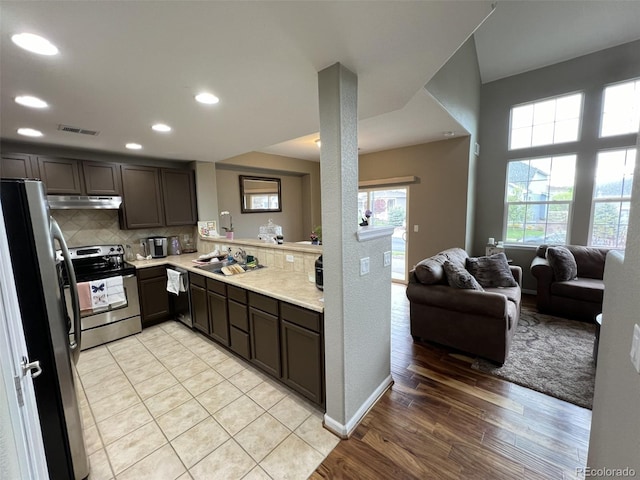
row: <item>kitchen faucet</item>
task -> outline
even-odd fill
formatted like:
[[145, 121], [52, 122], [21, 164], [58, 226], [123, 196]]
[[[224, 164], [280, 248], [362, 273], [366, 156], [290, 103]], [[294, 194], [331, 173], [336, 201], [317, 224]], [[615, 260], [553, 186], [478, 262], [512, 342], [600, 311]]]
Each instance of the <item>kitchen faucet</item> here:
[[242, 264], [246, 264], [247, 256], [246, 252], [244, 249], [240, 248], [234, 255], [233, 257], [237, 262]]

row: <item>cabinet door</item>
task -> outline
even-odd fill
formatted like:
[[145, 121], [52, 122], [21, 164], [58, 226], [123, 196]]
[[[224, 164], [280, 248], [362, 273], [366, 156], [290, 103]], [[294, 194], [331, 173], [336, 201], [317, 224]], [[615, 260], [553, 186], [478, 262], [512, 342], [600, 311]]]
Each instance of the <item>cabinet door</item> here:
[[32, 168], [32, 163], [29, 155], [15, 154], [3, 154], [0, 163], [0, 178], [35, 178], [39, 177], [36, 164], [36, 168]]
[[109, 163], [89, 162], [85, 160], [82, 164], [86, 195], [120, 195], [121, 191], [120, 184], [120, 175], [118, 165]]
[[167, 319], [170, 317], [170, 311], [169, 298], [166, 289], [166, 274], [162, 276], [144, 279], [139, 279], [139, 292], [141, 312], [142, 326], [146, 327]]
[[287, 385], [317, 404], [324, 405], [323, 384], [324, 369], [323, 354], [323, 347], [320, 334], [316, 333], [283, 320], [281, 325], [282, 333], [282, 378]]
[[211, 330], [210, 335], [216, 340], [226, 346], [229, 346], [229, 326], [227, 312], [227, 304], [226, 297], [214, 292], [208, 291], [207, 294], [209, 309]]
[[192, 315], [194, 327], [207, 335], [210, 335], [209, 319], [207, 301], [207, 294], [205, 289], [192, 283], [190, 285]]
[[250, 323], [251, 355], [251, 361], [265, 371], [278, 378], [281, 377], [280, 346], [280, 340], [279, 321], [278, 317], [256, 309], [251, 307], [249, 311]]
[[123, 218], [123, 227], [129, 229], [159, 227], [164, 225], [164, 218], [161, 194], [159, 169], [151, 167], [121, 165], [122, 174], [123, 206], [122, 210]]
[[197, 221], [197, 216], [194, 173], [190, 170], [161, 169], [165, 222], [167, 226], [191, 225], [195, 225]]
[[83, 191], [80, 174], [80, 170], [79, 161], [72, 159], [39, 157], [38, 161], [40, 177], [46, 186], [47, 194], [81, 195]]

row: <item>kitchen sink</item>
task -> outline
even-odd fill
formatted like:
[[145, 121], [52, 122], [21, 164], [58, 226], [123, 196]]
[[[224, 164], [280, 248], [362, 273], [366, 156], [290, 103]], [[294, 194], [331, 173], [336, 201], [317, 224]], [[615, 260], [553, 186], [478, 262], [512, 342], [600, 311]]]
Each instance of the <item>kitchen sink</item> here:
[[[225, 275], [222, 270], [223, 266], [219, 262], [215, 262], [215, 263], [207, 265], [202, 265], [196, 266], [196, 268], [205, 270], [209, 272], [221, 275]], [[236, 265], [243, 269], [244, 272], [248, 272], [261, 269], [267, 267], [263, 265], [249, 266], [245, 265], [236, 263], [229, 265]]]

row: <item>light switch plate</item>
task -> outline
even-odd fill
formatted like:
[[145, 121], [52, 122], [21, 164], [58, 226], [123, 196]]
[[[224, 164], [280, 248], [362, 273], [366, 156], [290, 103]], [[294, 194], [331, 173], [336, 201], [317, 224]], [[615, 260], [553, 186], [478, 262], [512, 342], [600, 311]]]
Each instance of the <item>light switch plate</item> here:
[[413, 231], [417, 233], [419, 230], [419, 225], [414, 225], [413, 227]]
[[369, 274], [370, 270], [370, 259], [369, 257], [365, 257], [360, 259], [360, 274], [361, 276]]
[[391, 264], [391, 251], [387, 251], [383, 253], [383, 266], [386, 267], [390, 266]]
[[632, 343], [630, 355], [632, 364], [638, 373], [640, 373], [640, 326], [635, 323], [633, 332]]
[[292, 263], [294, 262], [294, 256], [292, 255], [286, 255], [286, 261]]

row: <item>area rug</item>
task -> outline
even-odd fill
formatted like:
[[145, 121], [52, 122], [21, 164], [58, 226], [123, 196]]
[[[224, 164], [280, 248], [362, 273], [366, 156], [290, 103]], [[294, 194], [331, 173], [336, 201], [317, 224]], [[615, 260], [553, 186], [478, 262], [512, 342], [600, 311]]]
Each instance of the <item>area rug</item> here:
[[472, 368], [586, 408], [591, 410], [595, 378], [595, 366], [593, 356], [593, 346], [595, 334], [595, 325], [583, 322], [564, 319], [539, 313], [531, 308], [523, 306], [519, 322], [508, 357], [503, 366], [499, 367], [483, 359], [475, 359]]

